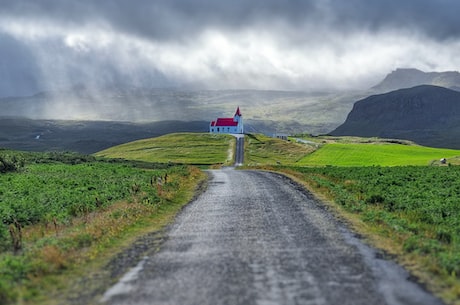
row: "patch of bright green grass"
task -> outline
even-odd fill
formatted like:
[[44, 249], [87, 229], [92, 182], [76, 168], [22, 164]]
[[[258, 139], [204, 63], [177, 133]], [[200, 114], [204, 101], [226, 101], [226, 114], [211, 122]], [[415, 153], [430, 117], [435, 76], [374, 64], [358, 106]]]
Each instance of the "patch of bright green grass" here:
[[140, 140], [116, 146], [97, 153], [96, 156], [112, 158], [121, 158], [129, 160], [137, 160], [141, 161], [167, 163], [167, 162], [189, 164], [207, 165], [218, 164], [231, 163], [233, 156], [234, 137], [229, 135], [222, 135], [203, 133], [176, 133], [155, 138]]
[[375, 165], [384, 166], [413, 165], [428, 165], [437, 160], [444, 158], [451, 158], [460, 155], [460, 150], [455, 150], [434, 148], [412, 145], [388, 144], [374, 144], [330, 143], [323, 146], [311, 154], [306, 156], [296, 164], [303, 166], [324, 166], [328, 165], [339, 166], [371, 166]]

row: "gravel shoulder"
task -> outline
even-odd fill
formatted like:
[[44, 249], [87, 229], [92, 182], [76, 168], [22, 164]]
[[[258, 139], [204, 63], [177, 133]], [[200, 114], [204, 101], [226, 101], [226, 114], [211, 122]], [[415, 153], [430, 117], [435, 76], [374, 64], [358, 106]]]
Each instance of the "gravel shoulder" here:
[[381, 254], [365, 245], [339, 222], [313, 196], [291, 180], [276, 173], [224, 169], [209, 172], [211, 177], [207, 190], [181, 212], [175, 221], [161, 237], [161, 243], [155, 244], [154, 249], [147, 247], [136, 265], [113, 286], [104, 292], [101, 302], [107, 304], [336, 304], [346, 305], [375, 304], [435, 305], [443, 303], [419, 287], [402, 268], [390, 261], [383, 259]]

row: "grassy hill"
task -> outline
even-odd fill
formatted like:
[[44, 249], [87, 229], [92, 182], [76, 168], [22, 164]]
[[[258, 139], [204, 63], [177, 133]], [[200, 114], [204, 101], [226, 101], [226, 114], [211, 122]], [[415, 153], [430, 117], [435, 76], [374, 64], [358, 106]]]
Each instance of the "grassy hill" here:
[[206, 133], [175, 133], [153, 138], [140, 140], [112, 147], [97, 153], [95, 155], [100, 157], [115, 158], [152, 162], [169, 163], [167, 162], [199, 165], [230, 164], [233, 162], [234, 137], [229, 135], [213, 135]]
[[[200, 165], [205, 165], [222, 164], [231, 165], [233, 161], [233, 154], [235, 142], [234, 137], [229, 135], [213, 135], [206, 133], [176, 133], [148, 139], [140, 140], [116, 146], [94, 154], [99, 157], [118, 158], [150, 162], [177, 163]], [[294, 164], [315, 149], [311, 146], [300, 144], [274, 138], [260, 134], [247, 134], [245, 140], [245, 164], [252, 165], [283, 164], [285, 165]]]
[[[274, 138], [259, 134], [247, 134], [245, 142], [245, 164], [249, 166], [271, 165], [322, 166], [395, 166], [413, 165], [424, 166], [437, 163], [442, 158], [447, 158], [450, 163], [457, 164], [460, 150], [433, 148], [416, 145], [408, 141], [393, 140], [372, 138], [346, 137], [320, 137], [310, 138], [309, 141], [316, 141], [316, 145], [301, 144]], [[234, 137], [227, 135], [212, 135], [205, 133], [176, 133], [132, 142], [120, 145], [98, 152], [95, 156], [152, 162], [169, 163], [167, 162], [201, 165], [226, 164], [231, 165], [233, 161]]]

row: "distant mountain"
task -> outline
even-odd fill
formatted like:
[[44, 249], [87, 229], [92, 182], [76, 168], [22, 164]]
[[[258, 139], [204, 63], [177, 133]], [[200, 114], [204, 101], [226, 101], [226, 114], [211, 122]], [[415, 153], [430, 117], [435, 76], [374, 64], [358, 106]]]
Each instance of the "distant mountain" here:
[[397, 69], [386, 76], [382, 82], [372, 88], [374, 90], [378, 92], [387, 92], [405, 88], [409, 88], [421, 85], [431, 85], [438, 86], [460, 91], [460, 73], [455, 71], [445, 72], [425, 72], [415, 69]]
[[388, 93], [368, 97], [355, 103], [345, 122], [329, 134], [337, 136], [353, 136], [376, 137], [408, 139], [422, 145], [436, 147], [446, 147], [460, 149], [460, 92], [440, 87], [428, 85], [424, 85], [406, 89], [402, 89]]
[[362, 92], [309, 92], [262, 90], [186, 90], [170, 88], [159, 88], [151, 89], [131, 87], [118, 87], [90, 88], [83, 86], [75, 86], [67, 90], [43, 92], [30, 96], [0, 98], [0, 117], [23, 117], [39, 120], [65, 120], [154, 122], [170, 120], [191, 121], [210, 121], [218, 117], [232, 116], [236, 108], [240, 106], [245, 122], [253, 125], [251, 131], [269, 134], [277, 132], [288, 133], [325, 133], [336, 127], [345, 120], [345, 116], [350, 111], [354, 101], [370, 94]]

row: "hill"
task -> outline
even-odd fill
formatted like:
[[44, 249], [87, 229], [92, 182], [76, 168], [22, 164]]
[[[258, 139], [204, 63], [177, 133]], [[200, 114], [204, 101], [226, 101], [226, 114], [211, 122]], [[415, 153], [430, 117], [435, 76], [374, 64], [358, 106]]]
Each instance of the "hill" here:
[[[99, 157], [118, 158], [151, 162], [166, 162], [202, 165], [211, 165], [220, 164], [231, 165], [233, 161], [233, 153], [235, 141], [233, 136], [204, 133], [176, 133], [154, 138], [140, 140], [112, 147], [94, 154]], [[315, 149], [311, 146], [270, 137], [260, 134], [246, 134], [245, 139], [245, 144], [244, 163], [250, 166], [259, 165], [274, 165], [278, 164], [289, 165], [294, 164]]]
[[374, 90], [378, 92], [387, 92], [405, 88], [409, 88], [421, 85], [431, 85], [444, 87], [456, 90], [460, 90], [460, 73], [456, 71], [440, 72], [425, 72], [415, 69], [403, 69], [399, 68], [387, 75], [384, 80], [372, 88]]
[[114, 158], [159, 163], [178, 163], [200, 165], [205, 165], [224, 164], [228, 165], [232, 164], [233, 158], [234, 137], [230, 135], [202, 133], [175, 133], [153, 138], [139, 140], [112, 147], [94, 154], [100, 157]]
[[371, 96], [355, 103], [345, 122], [329, 134], [336, 136], [351, 136], [374, 137], [406, 139], [425, 146], [452, 148], [460, 148], [460, 123], [458, 119], [460, 114], [460, 92], [436, 86], [425, 85], [412, 88], [398, 90], [389, 93]]

